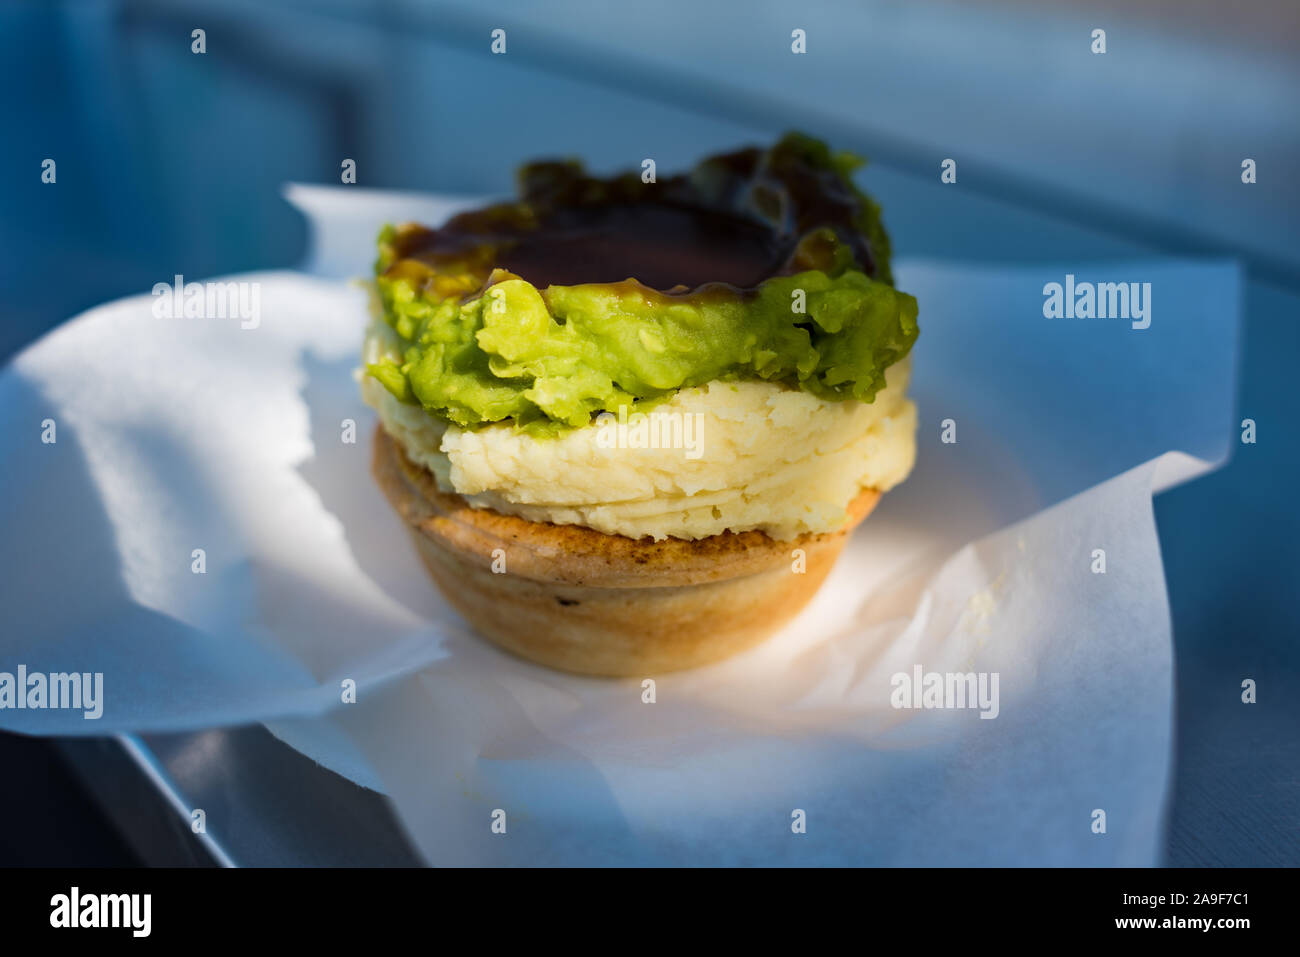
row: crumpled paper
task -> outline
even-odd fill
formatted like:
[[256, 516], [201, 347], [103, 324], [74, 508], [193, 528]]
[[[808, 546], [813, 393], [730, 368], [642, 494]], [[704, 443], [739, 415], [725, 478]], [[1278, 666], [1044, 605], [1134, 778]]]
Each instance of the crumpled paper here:
[[[89, 721], [78, 710], [0, 708], [0, 728], [38, 735], [177, 730], [256, 722], [335, 771], [388, 794], [413, 841], [433, 864], [687, 864], [1150, 865], [1158, 862], [1171, 754], [1171, 629], [1151, 495], [1224, 461], [1232, 443], [1240, 274], [1231, 263], [1150, 260], [1016, 267], [899, 261], [898, 282], [922, 304], [912, 387], [921, 412], [917, 469], [865, 522], [810, 608], [773, 641], [730, 661], [690, 672], [654, 675], [653, 703], [642, 679], [602, 680], [560, 675], [510, 657], [474, 637], [438, 597], [368, 472], [373, 415], [359, 402], [353, 371], [366, 314], [365, 293], [339, 276], [367, 271], [379, 222], [392, 217], [438, 221], [461, 201], [296, 186], [290, 197], [308, 212], [317, 240], [310, 275], [283, 271], [231, 277], [260, 288], [261, 321], [155, 317], [149, 294], [108, 304], [70, 321], [21, 354], [0, 375], [5, 630], [0, 638], [0, 671], [103, 673], [103, 716]], [[1075, 280], [1151, 282], [1150, 328], [1115, 319], [1044, 319], [1043, 285]], [[898, 708], [899, 680], [920, 672], [997, 674], [997, 710]], [[356, 682], [356, 703], [342, 702], [346, 681]]]

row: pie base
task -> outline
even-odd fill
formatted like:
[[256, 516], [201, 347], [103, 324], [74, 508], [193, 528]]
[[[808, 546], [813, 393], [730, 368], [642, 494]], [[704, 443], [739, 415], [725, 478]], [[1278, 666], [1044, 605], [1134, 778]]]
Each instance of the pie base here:
[[598, 676], [649, 676], [719, 661], [755, 645], [774, 633], [806, 605], [823, 582], [853, 530], [876, 505], [881, 493], [866, 488], [850, 505], [848, 522], [838, 530], [779, 542], [761, 532], [725, 533], [698, 540], [634, 538], [601, 533], [581, 526], [534, 522], [470, 505], [463, 497], [439, 491], [429, 470], [410, 461], [399, 446], [381, 427], [376, 432], [372, 470], [382, 490], [408, 527], [420, 557], [445, 599], [485, 638], [520, 657], [561, 671]]

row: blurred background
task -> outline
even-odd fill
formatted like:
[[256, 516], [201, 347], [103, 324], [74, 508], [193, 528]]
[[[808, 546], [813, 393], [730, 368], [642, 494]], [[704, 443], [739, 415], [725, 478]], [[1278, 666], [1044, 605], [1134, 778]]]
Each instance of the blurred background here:
[[[1001, 262], [1094, 260], [1157, 255], [1233, 257], [1247, 272], [1239, 412], [1258, 421], [1259, 444], [1241, 447], [1229, 467], [1156, 500], [1175, 624], [1178, 722], [1169, 864], [1300, 864], [1300, 614], [1300, 521], [1294, 499], [1300, 408], [1294, 385], [1300, 337], [1300, 4], [1287, 0], [1224, 4], [1210, 0], [966, 0], [801, 0], [619, 4], [589, 0], [459, 3], [402, 0], [10, 1], [0, 8], [3, 202], [0, 206], [0, 359], [86, 308], [170, 280], [300, 264], [309, 241], [302, 218], [280, 196], [285, 181], [337, 183], [343, 159], [355, 159], [359, 186], [466, 193], [508, 193], [517, 163], [542, 154], [579, 156], [599, 172], [635, 167], [647, 156], [668, 172], [712, 152], [798, 128], [871, 157], [859, 180], [883, 205], [897, 256]], [[49, 781], [44, 795], [0, 794], [0, 863], [154, 860], [164, 842], [126, 795], [83, 786], [94, 758], [85, 748], [0, 737], [0, 761]], [[1243, 708], [1238, 689], [1245, 676], [1260, 681], [1260, 704]], [[957, 159], [958, 183], [940, 184], [940, 162]], [[791, 54], [791, 30], [805, 30], [807, 53]], [[491, 32], [506, 30], [506, 53], [491, 53]], [[57, 183], [41, 183], [44, 159], [56, 160]], [[1258, 183], [1242, 184], [1244, 159], [1255, 160]], [[194, 29], [205, 31], [206, 53], [192, 53]], [[1092, 53], [1095, 29], [1105, 30], [1106, 53]]]

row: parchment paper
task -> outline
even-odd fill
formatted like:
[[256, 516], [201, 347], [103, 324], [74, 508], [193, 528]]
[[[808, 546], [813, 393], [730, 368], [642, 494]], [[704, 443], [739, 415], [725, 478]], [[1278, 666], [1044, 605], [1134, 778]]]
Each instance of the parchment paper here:
[[[433, 222], [464, 201], [299, 187], [290, 196], [311, 215], [318, 242], [309, 270], [231, 277], [260, 284], [261, 322], [249, 330], [233, 319], [156, 319], [149, 294], [108, 304], [72, 320], [24, 352], [0, 376], [3, 608], [0, 672], [103, 672], [104, 714], [94, 721], [73, 710], [0, 708], [0, 728], [32, 734], [102, 734], [265, 722], [279, 737], [352, 780], [387, 792], [414, 841], [434, 864], [1157, 864], [1170, 758], [1172, 638], [1151, 494], [1224, 461], [1232, 441], [1240, 274], [1227, 262], [1139, 261], [1020, 267], [900, 261], [897, 282], [922, 304], [912, 387], [921, 411], [917, 470], [861, 527], [821, 593], [788, 630], [760, 648], [718, 666], [654, 678], [655, 702], [646, 704], [642, 681], [566, 677], [509, 657], [473, 637], [437, 596], [368, 470], [373, 415], [359, 402], [354, 376], [366, 295], [340, 275], [367, 271], [379, 222], [401, 216]], [[1151, 282], [1152, 324], [1141, 331], [1122, 319], [1044, 319], [1042, 287], [1071, 273], [1078, 281]], [[979, 710], [893, 708], [894, 675], [923, 671], [998, 674], [997, 717], [981, 719]], [[357, 703], [341, 703], [344, 680], [357, 682]], [[57, 441], [42, 442], [45, 419], [57, 423]], [[956, 442], [941, 442], [945, 419], [954, 422]], [[194, 573], [194, 549], [204, 549], [205, 572]]]

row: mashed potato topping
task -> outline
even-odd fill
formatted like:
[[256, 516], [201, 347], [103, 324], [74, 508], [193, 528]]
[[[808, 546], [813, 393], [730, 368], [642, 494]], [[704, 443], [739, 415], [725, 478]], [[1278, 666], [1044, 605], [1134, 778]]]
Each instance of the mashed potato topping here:
[[[778, 540], [837, 529], [847, 518], [847, 507], [864, 487], [885, 491], [904, 480], [915, 458], [916, 408], [905, 396], [911, 361], [905, 358], [886, 371], [887, 386], [871, 402], [823, 400], [803, 391], [768, 382], [716, 381], [683, 390], [650, 406], [646, 421], [629, 414], [622, 429], [612, 415], [559, 435], [532, 435], [502, 422], [467, 431], [440, 420], [417, 405], [403, 404], [370, 376], [362, 376], [362, 395], [410, 459], [430, 469], [442, 490], [461, 494], [472, 504], [540, 522], [583, 525], [607, 534], [698, 539], [727, 531], [761, 530]], [[367, 361], [386, 350], [387, 325], [373, 323], [365, 347]]]

